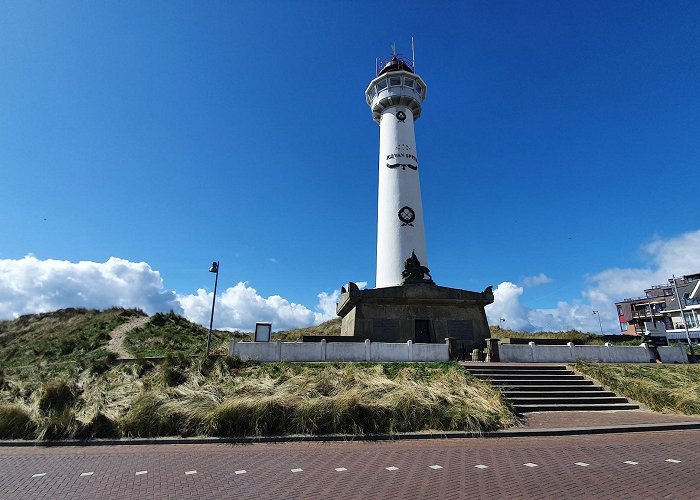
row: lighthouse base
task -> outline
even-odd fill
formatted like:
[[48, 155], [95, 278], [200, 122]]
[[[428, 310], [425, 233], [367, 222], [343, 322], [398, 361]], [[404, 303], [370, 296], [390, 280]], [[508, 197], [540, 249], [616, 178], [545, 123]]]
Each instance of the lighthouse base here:
[[411, 340], [416, 343], [444, 343], [449, 337], [452, 348], [451, 357], [463, 358], [475, 348], [483, 349], [490, 334], [484, 307], [494, 301], [491, 286], [482, 292], [476, 292], [439, 286], [429, 283], [407, 283], [400, 286], [362, 290], [352, 283], [341, 289], [341, 297], [336, 310], [338, 316], [342, 317], [341, 336], [354, 336], [376, 342], [404, 342]]

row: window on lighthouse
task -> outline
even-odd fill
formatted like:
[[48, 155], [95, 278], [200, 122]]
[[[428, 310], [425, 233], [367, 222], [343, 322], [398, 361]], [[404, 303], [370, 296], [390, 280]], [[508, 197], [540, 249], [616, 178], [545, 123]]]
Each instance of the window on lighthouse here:
[[414, 80], [407, 78], [405, 78], [404, 82], [404, 86], [406, 87], [413, 88], [414, 84]]
[[382, 80], [377, 83], [377, 91], [380, 92], [384, 89], [387, 88], [387, 82], [386, 80]]
[[416, 93], [417, 91], [420, 95], [422, 92], [422, 88], [420, 84], [416, 84]]
[[400, 86], [401, 84], [401, 78], [399, 77], [393, 77], [391, 78], [390, 79], [390, 86]]

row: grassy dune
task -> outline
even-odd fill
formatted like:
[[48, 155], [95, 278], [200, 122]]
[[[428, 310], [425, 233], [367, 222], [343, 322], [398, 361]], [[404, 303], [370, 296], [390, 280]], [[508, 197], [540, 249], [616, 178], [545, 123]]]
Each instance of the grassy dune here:
[[174, 357], [157, 366], [143, 361], [114, 366], [103, 374], [92, 374], [88, 371], [68, 373], [49, 380], [31, 377], [18, 378], [6, 374], [0, 398], [0, 438], [34, 438], [42, 439], [134, 436], [250, 436], [329, 433], [352, 434], [433, 430], [456, 430], [480, 432], [509, 426], [516, 420], [498, 392], [467, 374], [458, 365], [450, 363], [419, 364], [326, 364], [244, 363], [234, 358], [211, 360]]
[[627, 397], [643, 403], [653, 410], [661, 412], [695, 415], [700, 414], [700, 365], [671, 365], [607, 364], [585, 363], [581, 362], [575, 365], [577, 370], [597, 380], [614, 391]]

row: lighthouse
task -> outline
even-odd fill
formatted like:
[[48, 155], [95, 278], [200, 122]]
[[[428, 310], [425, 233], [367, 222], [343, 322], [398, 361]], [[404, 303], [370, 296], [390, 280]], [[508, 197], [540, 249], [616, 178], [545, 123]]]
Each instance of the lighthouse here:
[[[426, 84], [415, 72], [415, 65], [395, 54], [376, 68], [375, 76], [365, 91], [366, 101], [371, 110], [373, 119], [380, 126], [378, 189], [376, 288], [363, 290], [353, 281], [341, 287], [336, 312], [341, 318], [341, 336], [363, 341], [406, 344], [408, 340], [415, 343], [449, 343], [450, 357], [462, 359], [474, 349], [483, 349], [490, 334], [484, 307], [495, 300], [490, 286], [480, 292], [440, 286], [433, 281], [428, 268], [419, 175], [421, 168], [415, 140], [414, 123], [419, 118], [426, 95]], [[351, 360], [370, 360], [372, 347], [368, 345], [361, 353], [359, 349]]]
[[414, 255], [422, 265], [427, 267], [427, 256], [424, 229], [424, 221], [419, 178], [420, 167], [414, 131], [414, 124], [421, 114], [422, 104], [426, 96], [426, 84], [415, 72], [412, 63], [395, 54], [389, 60], [377, 66], [376, 76], [367, 87], [365, 94], [373, 119], [380, 127], [377, 237], [376, 289], [402, 285], [406, 259]]

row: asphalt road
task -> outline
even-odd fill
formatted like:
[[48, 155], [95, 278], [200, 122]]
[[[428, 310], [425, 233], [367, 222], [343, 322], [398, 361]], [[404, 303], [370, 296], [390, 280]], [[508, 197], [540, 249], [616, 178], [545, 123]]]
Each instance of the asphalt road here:
[[193, 499], [338, 498], [616, 498], [700, 498], [700, 430], [677, 431], [576, 436], [481, 439], [426, 440], [393, 442], [299, 443], [243, 445], [179, 445], [36, 448], [0, 448], [0, 499], [104, 499], [189, 498]]

